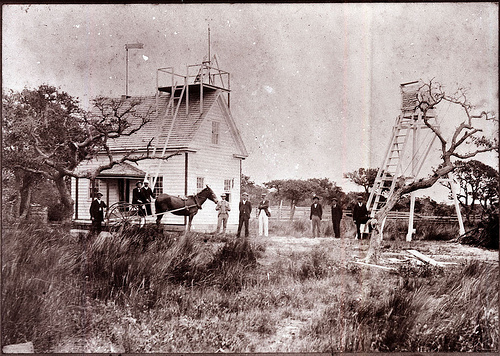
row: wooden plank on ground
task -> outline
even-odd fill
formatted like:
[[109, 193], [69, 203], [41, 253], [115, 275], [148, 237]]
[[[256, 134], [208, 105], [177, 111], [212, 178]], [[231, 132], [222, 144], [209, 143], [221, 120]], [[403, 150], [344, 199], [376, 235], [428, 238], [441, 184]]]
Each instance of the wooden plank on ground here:
[[434, 266], [443, 266], [445, 265], [435, 260], [430, 257], [423, 254], [416, 250], [406, 250], [414, 256], [421, 260]]
[[372, 264], [362, 262], [358, 261], [354, 261], [354, 263], [366, 266], [380, 268], [380, 269], [389, 270], [396, 270], [395, 268], [383, 266]]

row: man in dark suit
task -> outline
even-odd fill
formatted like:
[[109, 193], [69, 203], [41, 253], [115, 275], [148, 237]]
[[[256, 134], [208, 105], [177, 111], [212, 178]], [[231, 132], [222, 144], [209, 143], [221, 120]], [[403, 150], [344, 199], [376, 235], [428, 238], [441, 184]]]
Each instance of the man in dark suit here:
[[314, 195], [313, 199], [313, 203], [311, 206], [310, 219], [312, 222], [312, 228], [313, 238], [315, 237], [319, 237], [320, 235], [321, 229], [320, 225], [322, 217], [322, 213], [323, 213], [321, 204], [319, 202], [319, 197]]
[[152, 215], [151, 206], [151, 200], [155, 198], [154, 194], [152, 190], [149, 186], [149, 182], [146, 180], [144, 180], [144, 186], [142, 189], [142, 193], [145, 200], [145, 206], [147, 214], [148, 215]]
[[104, 221], [104, 210], [107, 206], [100, 198], [104, 195], [100, 192], [96, 192], [96, 198], [92, 202], [89, 210], [92, 222], [90, 234], [95, 235], [93, 234], [99, 235], [102, 229], [102, 221]]
[[143, 193], [142, 186], [142, 181], [141, 183], [140, 181], [136, 183], [136, 188], [133, 189], [132, 193], [132, 204], [140, 204], [142, 205], [138, 205], [138, 210], [139, 214], [141, 217], [145, 216], [145, 212], [143, 206], [146, 200]]
[[340, 238], [340, 224], [342, 217], [342, 209], [338, 204], [338, 199], [333, 197], [332, 202], [331, 211], [332, 219], [332, 223], [333, 227], [334, 235], [336, 238]]
[[354, 205], [352, 213], [354, 222], [355, 222], [356, 226], [356, 230], [357, 234], [356, 239], [363, 239], [362, 235], [360, 231], [360, 225], [365, 223], [369, 220], [368, 213], [366, 206], [363, 201], [363, 197], [360, 195], [357, 199], [357, 203]]
[[248, 201], [248, 195], [245, 191], [242, 195], [242, 199], [239, 204], [239, 223], [236, 237], [239, 238], [240, 236], [241, 230], [243, 225], [245, 225], [245, 237], [249, 237], [249, 221], [252, 210], [252, 207], [250, 201]]

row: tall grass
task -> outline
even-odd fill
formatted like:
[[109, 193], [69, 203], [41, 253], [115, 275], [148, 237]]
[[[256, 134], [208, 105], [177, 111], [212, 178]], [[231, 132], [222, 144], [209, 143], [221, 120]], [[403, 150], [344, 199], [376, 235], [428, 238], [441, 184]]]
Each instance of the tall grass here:
[[[498, 347], [498, 316], [492, 316], [498, 305], [498, 283], [492, 283], [492, 276], [498, 276], [498, 267], [478, 262], [470, 262], [459, 269], [448, 271], [444, 276], [420, 278], [407, 274], [399, 280], [392, 293], [381, 298], [373, 298], [365, 301], [348, 297], [342, 302], [344, 319], [339, 319], [339, 306], [327, 308], [321, 318], [311, 323], [310, 332], [322, 339], [331, 341], [323, 343], [323, 351], [397, 351], [432, 352], [495, 351]], [[369, 288], [376, 293], [380, 286], [372, 283]], [[345, 335], [340, 340], [334, 335]], [[344, 318], [350, 321], [347, 325]]]
[[217, 287], [224, 291], [237, 291], [250, 281], [248, 271], [256, 267], [257, 248], [245, 239], [209, 245], [204, 239], [176, 234], [163, 234], [149, 228], [138, 231], [129, 230], [122, 235], [111, 235], [103, 233], [93, 238], [83, 235], [74, 237], [67, 231], [29, 225], [3, 232], [2, 267], [2, 345], [32, 341], [38, 351], [47, 351], [60, 340], [62, 335], [84, 335], [95, 326], [92, 322], [93, 315], [87, 314], [95, 300], [119, 306], [127, 306], [138, 313], [150, 310], [163, 298], [172, 291], [173, 286], [198, 287]]
[[[499, 272], [497, 266], [473, 262], [449, 269], [425, 268], [411, 265], [402, 267], [394, 273], [361, 267], [343, 258], [360, 245], [348, 241], [325, 239], [308, 251], [279, 252], [268, 264], [261, 264], [265, 246], [246, 239], [224, 238], [208, 234], [163, 233], [150, 226], [140, 230], [128, 230], [122, 235], [102, 234], [98, 237], [72, 236], [68, 231], [31, 226], [25, 226], [3, 232], [2, 269], [2, 345], [32, 341], [36, 352], [252, 352], [275, 351], [327, 352], [410, 351], [490, 351], [498, 349], [498, 287], [495, 282]], [[286, 334], [290, 324], [298, 326], [293, 335]]]
[[32, 341], [42, 349], [46, 349], [51, 343], [57, 341], [60, 335], [75, 332], [77, 325], [67, 322], [66, 316], [78, 314], [78, 309], [73, 307], [80, 305], [80, 292], [79, 287], [75, 281], [74, 275], [78, 270], [78, 250], [74, 248], [78, 241], [63, 231], [55, 229], [39, 228], [30, 224], [18, 230], [8, 231], [3, 230], [2, 239], [2, 344], [18, 343]]
[[[459, 234], [459, 230], [458, 223], [444, 223], [421, 220], [414, 223], [416, 233], [411, 237], [415, 240], [424, 240], [443, 241], [450, 240], [457, 237]], [[384, 239], [396, 241], [405, 239], [408, 232], [408, 221], [397, 219], [395, 220], [387, 220], [387, 221], [384, 227]]]

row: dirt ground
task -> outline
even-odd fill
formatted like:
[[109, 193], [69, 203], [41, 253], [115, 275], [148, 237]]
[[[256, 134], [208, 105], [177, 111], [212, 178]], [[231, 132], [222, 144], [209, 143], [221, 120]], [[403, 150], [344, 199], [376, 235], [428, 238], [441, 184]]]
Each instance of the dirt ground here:
[[[406, 250], [416, 250], [438, 262], [450, 262], [459, 263], [472, 260], [478, 260], [493, 263], [498, 263], [499, 259], [499, 251], [492, 250], [464, 245], [455, 242], [441, 241], [388, 241], [382, 243], [381, 265], [390, 262], [391, 260], [409, 257], [414, 258]], [[339, 257], [354, 261], [364, 258], [369, 247], [369, 240], [341, 239], [330, 237], [317, 238], [269, 236], [270, 237], [256, 237], [254, 241], [266, 246], [266, 252], [259, 262], [264, 265], [271, 263], [275, 258], [277, 254], [281, 254], [306, 252], [316, 247], [322, 246], [327, 247], [337, 247], [334, 249], [339, 251]]]

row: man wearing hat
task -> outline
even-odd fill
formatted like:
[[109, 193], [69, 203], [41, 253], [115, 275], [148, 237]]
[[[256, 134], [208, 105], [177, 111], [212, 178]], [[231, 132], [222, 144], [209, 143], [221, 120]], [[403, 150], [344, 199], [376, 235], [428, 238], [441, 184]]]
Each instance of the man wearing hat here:
[[142, 182], [140, 181], [136, 183], [136, 188], [133, 189], [132, 193], [132, 204], [140, 204], [142, 205], [138, 205], [138, 210], [141, 217], [145, 216], [145, 212], [142, 204], [144, 204], [146, 200], [143, 193], [142, 186]]
[[266, 197], [266, 193], [262, 193], [261, 196], [262, 197], [258, 207], [258, 214], [259, 232], [259, 236], [265, 235], [267, 238], [268, 234], [268, 217], [270, 216], [269, 207], [269, 200], [265, 199]]
[[368, 216], [368, 212], [366, 206], [363, 202], [364, 198], [360, 194], [357, 198], [357, 202], [354, 206], [352, 212], [353, 219], [356, 225], [356, 239], [362, 239], [362, 235], [360, 231], [360, 224], [364, 224], [368, 221], [369, 217]]
[[242, 199], [239, 204], [239, 223], [236, 237], [239, 238], [240, 236], [241, 230], [243, 225], [245, 225], [245, 237], [249, 237], [249, 221], [252, 210], [251, 204], [248, 200], [248, 193], [244, 192], [242, 195]]
[[332, 201], [331, 212], [332, 220], [332, 224], [335, 238], [340, 238], [340, 224], [342, 217], [342, 209], [338, 204], [338, 199], [333, 197]]
[[227, 194], [223, 193], [221, 195], [221, 199], [217, 204], [215, 209], [218, 211], [218, 220], [216, 234], [219, 234], [221, 225], [222, 223], [223, 231], [223, 235], [225, 235], [226, 231], [227, 224], [229, 211], [231, 210], [229, 202], [226, 199], [226, 195]]
[[149, 182], [148, 180], [144, 180], [144, 186], [142, 189], [142, 193], [145, 200], [145, 206], [147, 214], [148, 215], [152, 215], [151, 206], [151, 200], [155, 198], [154, 194], [150, 186], [149, 187]]
[[315, 237], [319, 237], [320, 235], [320, 224], [322, 217], [322, 207], [320, 203], [319, 202], [319, 197], [315, 195], [313, 197], [313, 203], [311, 206], [310, 219], [312, 222], [312, 228], [313, 238]]
[[102, 229], [102, 221], [104, 221], [104, 209], [108, 206], [100, 198], [104, 195], [100, 192], [96, 192], [96, 198], [92, 202], [90, 208], [90, 214], [92, 222], [91, 231], [90, 230], [91, 235], [95, 234], [99, 235]]

